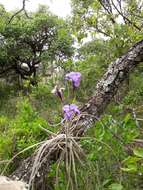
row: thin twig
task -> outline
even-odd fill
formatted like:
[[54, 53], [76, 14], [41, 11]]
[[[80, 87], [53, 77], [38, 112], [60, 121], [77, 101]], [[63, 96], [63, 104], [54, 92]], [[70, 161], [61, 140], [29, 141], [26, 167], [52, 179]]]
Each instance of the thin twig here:
[[136, 113], [134, 108], [132, 109], [133, 117], [134, 119], [137, 127], [140, 127], [137, 117]]
[[9, 19], [8, 24], [10, 24], [16, 15], [17, 15], [22, 12], [24, 12], [27, 18], [31, 18], [28, 14], [25, 8], [26, 4], [25, 6], [26, 2], [26, 0], [23, 0], [22, 4], [22, 8], [11, 16], [10, 21]]
[[118, 14], [122, 16], [123, 19], [127, 21], [127, 22], [133, 26], [138, 30], [141, 31], [141, 28], [138, 26], [127, 17], [120, 11], [114, 3], [113, 0], [111, 0], [113, 6], [118, 13]]

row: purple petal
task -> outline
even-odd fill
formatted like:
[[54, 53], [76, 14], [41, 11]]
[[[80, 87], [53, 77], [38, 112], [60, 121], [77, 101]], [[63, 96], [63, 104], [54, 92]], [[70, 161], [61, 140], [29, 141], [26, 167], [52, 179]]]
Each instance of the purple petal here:
[[78, 106], [74, 104], [70, 104], [70, 109], [73, 110], [76, 108], [78, 108]]
[[64, 113], [65, 112], [68, 112], [70, 109], [70, 105], [65, 105], [63, 108]]
[[73, 104], [69, 105], [64, 105], [63, 108], [64, 114], [64, 118], [67, 120], [69, 120], [73, 118], [75, 114], [80, 114], [80, 112], [77, 105]]
[[81, 73], [79, 72], [71, 72], [67, 74], [66, 73], [65, 79], [67, 80], [71, 80], [73, 83], [74, 88], [75, 87], [79, 87], [81, 78]]

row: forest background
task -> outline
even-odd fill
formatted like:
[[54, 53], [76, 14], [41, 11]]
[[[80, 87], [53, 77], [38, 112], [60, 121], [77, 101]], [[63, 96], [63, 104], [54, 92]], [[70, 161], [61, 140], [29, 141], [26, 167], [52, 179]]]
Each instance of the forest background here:
[[[72, 10], [71, 16], [65, 18], [61, 18], [51, 13], [46, 6], [40, 5], [36, 12], [30, 12], [26, 11], [26, 1], [23, 1], [22, 9], [14, 11], [6, 11], [3, 5], [0, 5], [0, 98], [0, 172], [8, 176], [12, 175], [26, 158], [32, 155], [39, 143], [58, 133], [64, 125], [64, 115], [62, 109], [64, 104], [76, 104], [80, 110], [95, 93], [96, 85], [101, 79], [110, 64], [127, 53], [130, 48], [143, 39], [143, 1], [133, 0], [72, 0], [71, 4]], [[92, 125], [78, 141], [78, 147], [81, 155], [73, 157], [71, 166], [67, 166], [64, 159], [52, 164], [46, 176], [46, 188], [58, 190], [69, 189], [102, 190], [106, 189], [113, 190], [139, 190], [143, 189], [143, 185], [142, 181], [143, 177], [143, 129], [142, 131], [143, 119], [142, 115], [143, 109], [143, 65], [141, 64], [127, 75], [115, 94], [113, 94], [112, 99], [102, 115]], [[81, 82], [79, 87], [74, 89], [71, 83], [65, 80], [65, 75], [73, 71], [81, 73]], [[60, 92], [64, 100], [62, 102], [57, 93]], [[9, 161], [18, 154], [10, 163]], [[66, 88], [63, 92], [61, 88]]]

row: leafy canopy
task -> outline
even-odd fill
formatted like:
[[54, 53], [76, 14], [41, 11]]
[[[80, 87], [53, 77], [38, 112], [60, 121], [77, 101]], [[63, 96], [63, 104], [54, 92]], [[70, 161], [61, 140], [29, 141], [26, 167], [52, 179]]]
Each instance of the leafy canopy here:
[[12, 19], [10, 23], [8, 22], [10, 17], [12, 13], [6, 12], [2, 6], [0, 7], [3, 11], [2, 14], [2, 18], [0, 22], [0, 37], [1, 35], [0, 42], [0, 76], [6, 76], [6, 74], [10, 75], [11, 73], [16, 75], [20, 75], [23, 79], [27, 79], [32, 76], [36, 77], [36, 70], [39, 66], [39, 64], [42, 68], [45, 63], [47, 65], [53, 63], [60, 64], [72, 56], [73, 52], [73, 48], [72, 46], [73, 40], [71, 36], [68, 24], [64, 20], [59, 18], [51, 13], [43, 6], [39, 7], [39, 10], [35, 13], [31, 13], [29, 19], [21, 13], [17, 15]]

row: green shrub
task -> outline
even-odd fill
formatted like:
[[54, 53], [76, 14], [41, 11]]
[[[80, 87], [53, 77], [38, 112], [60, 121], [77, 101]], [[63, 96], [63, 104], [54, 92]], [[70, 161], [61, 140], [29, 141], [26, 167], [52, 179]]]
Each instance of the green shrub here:
[[[38, 114], [32, 107], [28, 99], [29, 98], [22, 98], [17, 104], [17, 113], [15, 117], [15, 118], [8, 122], [6, 118], [1, 116], [0, 121], [0, 125], [5, 129], [3, 133], [1, 134], [0, 139], [0, 159], [2, 160], [6, 160], [11, 159], [14, 155], [28, 147], [35, 144], [36, 143], [40, 142], [45, 139], [48, 138], [48, 134], [43, 130], [39, 127], [41, 126], [45, 128], [49, 128], [49, 127], [46, 121], [38, 115]], [[26, 157], [31, 154], [31, 150], [25, 152], [21, 155], [19, 155], [19, 158], [23, 158]]]

